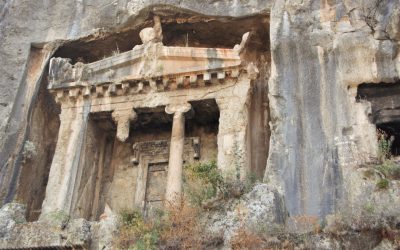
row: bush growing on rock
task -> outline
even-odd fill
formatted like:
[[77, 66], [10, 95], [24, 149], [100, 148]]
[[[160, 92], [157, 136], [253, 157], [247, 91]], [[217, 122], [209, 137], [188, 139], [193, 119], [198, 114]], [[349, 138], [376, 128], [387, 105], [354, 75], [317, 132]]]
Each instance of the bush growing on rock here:
[[206, 203], [213, 199], [238, 198], [245, 193], [250, 192], [256, 181], [255, 175], [249, 172], [244, 180], [240, 179], [240, 175], [233, 175], [235, 176], [228, 175], [224, 178], [215, 161], [212, 161], [207, 163], [201, 163], [193, 165], [189, 165], [185, 167], [184, 175], [185, 185], [185, 192], [187, 195], [189, 201], [196, 206], [207, 206]]
[[152, 249], [157, 249], [157, 246], [163, 226], [159, 217], [152, 220], [148, 220], [146, 221], [141, 212], [134, 210], [130, 211], [126, 210], [120, 213], [120, 222], [121, 224], [119, 232], [119, 236], [116, 243], [119, 249], [135, 249], [139, 250]]
[[207, 245], [211, 242], [218, 242], [218, 239], [212, 237], [206, 233], [204, 227], [200, 222], [200, 212], [198, 208], [191, 205], [183, 199], [179, 202], [167, 204], [165, 210], [148, 219], [140, 212], [135, 210], [131, 211], [123, 211], [120, 215], [120, 225], [119, 236], [116, 243], [118, 249], [133, 249], [138, 250], [161, 249], [202, 249], [202, 245]]
[[382, 190], [385, 189], [387, 189], [389, 186], [389, 181], [386, 179], [380, 179], [377, 183], [377, 187]]

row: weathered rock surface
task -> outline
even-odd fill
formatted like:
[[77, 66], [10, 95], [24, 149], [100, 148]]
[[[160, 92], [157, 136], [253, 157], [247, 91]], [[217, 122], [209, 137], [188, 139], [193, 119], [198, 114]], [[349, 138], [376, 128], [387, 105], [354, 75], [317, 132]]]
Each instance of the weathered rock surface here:
[[0, 249], [28, 248], [67, 247], [71, 247], [87, 249], [112, 249], [113, 238], [118, 222], [116, 217], [111, 215], [98, 222], [90, 222], [83, 219], [70, 220], [62, 214], [53, 214], [44, 220], [36, 222], [27, 223], [24, 216], [25, 208], [23, 205], [16, 203], [9, 203], [1, 208], [0, 213]]
[[221, 210], [216, 212], [215, 214], [211, 213], [211, 217], [208, 220], [209, 230], [215, 234], [219, 234], [222, 233], [226, 243], [236, 234], [239, 229], [253, 230], [258, 231], [263, 230], [265, 226], [272, 230], [276, 227], [285, 223], [287, 219], [287, 213], [282, 196], [275, 187], [267, 184], [256, 184], [251, 191], [240, 198], [239, 200], [235, 199], [223, 205]]
[[17, 225], [9, 231], [7, 235], [3, 237], [0, 243], [1, 249], [5, 249], [27, 247], [53, 247], [66, 246], [85, 247], [89, 246], [90, 234], [90, 223], [82, 219], [78, 220], [72, 221], [63, 228], [59, 225], [53, 225], [40, 222], [35, 222]]
[[13, 229], [16, 224], [20, 224], [26, 222], [25, 217], [25, 209], [23, 205], [15, 203], [8, 203], [0, 209], [0, 237], [4, 237]]
[[[343, 189], [342, 168], [352, 164], [357, 164], [354, 159], [360, 161], [367, 156], [374, 156], [377, 151], [376, 145], [375, 128], [368, 120], [368, 107], [354, 101], [356, 87], [363, 82], [395, 82], [399, 77], [399, 55], [397, 49], [398, 41], [385, 39], [380, 41], [375, 38], [379, 26], [386, 27], [385, 22], [396, 21], [398, 1], [281, 1], [277, 0], [271, 11], [271, 47], [272, 59], [271, 76], [269, 82], [269, 97], [271, 116], [271, 138], [267, 172], [265, 178], [275, 182], [285, 190], [286, 205], [291, 214], [325, 215], [337, 208], [337, 201], [344, 197], [344, 193], [352, 191]], [[373, 8], [373, 24], [367, 24], [366, 17], [370, 14], [369, 8]], [[370, 6], [378, 2], [383, 2], [378, 7]]]

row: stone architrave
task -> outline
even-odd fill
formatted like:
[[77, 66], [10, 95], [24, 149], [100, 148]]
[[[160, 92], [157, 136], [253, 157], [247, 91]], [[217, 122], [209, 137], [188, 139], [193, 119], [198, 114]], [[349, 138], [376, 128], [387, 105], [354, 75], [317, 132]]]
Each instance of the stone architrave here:
[[185, 113], [191, 110], [191, 106], [188, 102], [183, 104], [171, 105], [166, 106], [165, 111], [169, 114], [173, 114], [173, 123], [172, 128], [170, 148], [169, 161], [166, 192], [165, 196], [165, 200], [170, 203], [174, 203], [178, 198], [179, 200], [182, 190], [182, 184], [183, 162], [184, 139], [185, 135], [185, 120], [184, 113]]
[[117, 138], [122, 142], [126, 141], [126, 140], [129, 136], [129, 132], [130, 122], [136, 120], [137, 116], [136, 112], [132, 109], [126, 109], [124, 110], [116, 110], [112, 113], [112, 117], [113, 119], [117, 124]]

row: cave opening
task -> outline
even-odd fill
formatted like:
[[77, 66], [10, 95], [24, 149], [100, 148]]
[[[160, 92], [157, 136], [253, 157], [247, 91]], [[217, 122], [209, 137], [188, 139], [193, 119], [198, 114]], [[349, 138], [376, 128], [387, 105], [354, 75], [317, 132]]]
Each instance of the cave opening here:
[[389, 144], [390, 146], [390, 152], [392, 156], [400, 156], [400, 122], [389, 122], [387, 123], [377, 124], [377, 128], [382, 131], [383, 131], [385, 138]]
[[371, 103], [371, 113], [369, 118], [372, 123], [376, 125], [377, 129], [381, 131], [388, 142], [390, 146], [390, 151], [393, 156], [400, 156], [400, 100], [398, 97], [400, 94], [400, 82], [396, 82], [394, 83], [363, 83], [358, 86], [356, 100], [359, 102], [365, 100]]
[[[233, 48], [236, 44], [240, 44], [242, 37], [246, 32], [251, 31], [253, 35], [249, 45], [252, 49], [262, 53], [269, 51], [269, 20], [268, 16], [261, 15], [239, 18], [224, 18], [200, 16], [188, 15], [161, 17], [163, 36], [163, 45], [168, 46], [193, 47], [224, 48]], [[65, 42], [55, 53], [54, 57], [70, 58], [72, 64], [79, 62], [90, 63], [96, 61], [124, 52], [131, 50], [134, 46], [142, 44], [138, 33], [145, 27], [153, 26], [152, 17], [148, 17], [145, 21], [135, 26], [130, 27], [118, 32], [114, 32], [94, 35], [77, 40]]]

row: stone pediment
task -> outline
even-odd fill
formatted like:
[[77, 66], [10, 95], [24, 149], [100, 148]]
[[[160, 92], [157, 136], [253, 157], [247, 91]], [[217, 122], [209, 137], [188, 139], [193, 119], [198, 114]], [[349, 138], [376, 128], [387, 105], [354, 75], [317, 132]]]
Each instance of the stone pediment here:
[[74, 65], [70, 64], [70, 59], [60, 58], [52, 58], [50, 62], [49, 77], [49, 89], [56, 93], [57, 99], [61, 98], [68, 92], [69, 97], [75, 97], [79, 95], [88, 96], [94, 94], [98, 96], [129, 92], [131, 94], [142, 93], [146, 85], [153, 91], [165, 91], [185, 87], [195, 86], [199, 82], [205, 84], [213, 80], [220, 81], [228, 77], [238, 78], [242, 65], [238, 49], [205, 48], [185, 47], [174, 47], [164, 46], [160, 43], [149, 43], [135, 46], [132, 50], [98, 61], [86, 64], [78, 62]]
[[222, 82], [226, 77], [237, 78], [243, 66], [240, 54], [245, 46], [249, 36], [248, 32], [244, 34], [240, 45], [236, 45], [233, 49], [213, 48], [179, 47], [163, 46], [161, 26], [159, 18], [155, 18], [155, 26], [151, 28], [145, 28], [140, 33], [143, 44], [137, 45], [130, 51], [125, 52], [94, 62], [85, 64], [81, 62], [72, 65], [70, 59], [64, 58], [51, 58], [49, 69], [49, 84], [48, 89], [55, 94], [57, 102], [67, 95], [71, 98], [94, 96], [94, 97], [131, 94], [146, 93], [153, 91], [165, 91], [198, 86], [204, 86], [208, 83]]
[[198, 48], [190, 47], [170, 47], [164, 46], [160, 43], [136, 46], [133, 50], [112, 56], [108, 58], [88, 64], [78, 63], [74, 65], [70, 64], [69, 59], [59, 58], [52, 58], [50, 64], [50, 89], [65, 88], [77, 86], [81, 86], [96, 85], [111, 82], [135, 81], [144, 80], [156, 80], [163, 77], [177, 78], [188, 76], [195, 74], [208, 75], [212, 73], [222, 73], [228, 71], [237, 70], [241, 63], [240, 57], [238, 51], [233, 49]]

